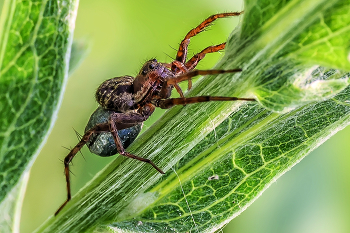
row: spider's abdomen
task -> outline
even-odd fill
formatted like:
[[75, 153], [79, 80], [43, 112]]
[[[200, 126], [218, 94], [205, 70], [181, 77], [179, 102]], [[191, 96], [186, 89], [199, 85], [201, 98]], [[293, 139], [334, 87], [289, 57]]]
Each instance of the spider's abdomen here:
[[[100, 133], [96, 133], [91, 136], [90, 140], [86, 144], [91, 152], [98, 155], [103, 157], [110, 156], [117, 154], [118, 152], [117, 148], [112, 135], [110, 132], [102, 132]], [[142, 122], [129, 128], [118, 130], [118, 135], [124, 148], [127, 148], [136, 138], [140, 132], [142, 127]], [[97, 124], [104, 123], [108, 122], [110, 115], [115, 111], [107, 110], [103, 109], [102, 107], [98, 107], [91, 116], [87, 125], [85, 129], [85, 132], [92, 128]]]
[[102, 83], [97, 90], [95, 96], [98, 103], [105, 109], [117, 111], [124, 112], [130, 109], [134, 105], [133, 94], [133, 86], [134, 78], [130, 76], [125, 76], [121, 77], [118, 77], [107, 80]]

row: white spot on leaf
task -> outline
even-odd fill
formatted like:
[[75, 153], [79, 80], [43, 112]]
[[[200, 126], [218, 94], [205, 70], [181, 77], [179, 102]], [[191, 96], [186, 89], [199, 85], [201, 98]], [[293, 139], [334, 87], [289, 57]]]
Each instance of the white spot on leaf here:
[[219, 176], [217, 175], [212, 176], [208, 177], [208, 180], [219, 180]]

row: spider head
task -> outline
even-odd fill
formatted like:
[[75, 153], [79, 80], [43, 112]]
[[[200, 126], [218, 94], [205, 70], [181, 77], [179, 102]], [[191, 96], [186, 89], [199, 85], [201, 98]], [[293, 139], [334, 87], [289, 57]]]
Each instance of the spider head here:
[[[146, 99], [151, 98], [155, 96], [162, 95], [160, 92], [165, 81], [168, 76], [173, 76], [172, 72], [165, 67], [162, 63], [158, 63], [156, 59], [151, 59], [144, 64], [139, 73], [136, 77], [133, 84], [134, 92], [134, 98], [135, 102], [140, 102]], [[168, 97], [158, 96], [161, 98], [166, 98]]]
[[137, 77], [147, 76], [147, 74], [153, 71], [155, 71], [160, 70], [158, 69], [163, 67], [161, 67], [161, 63], [157, 62], [157, 60], [156, 59], [152, 59], [148, 61], [142, 66], [142, 67]]

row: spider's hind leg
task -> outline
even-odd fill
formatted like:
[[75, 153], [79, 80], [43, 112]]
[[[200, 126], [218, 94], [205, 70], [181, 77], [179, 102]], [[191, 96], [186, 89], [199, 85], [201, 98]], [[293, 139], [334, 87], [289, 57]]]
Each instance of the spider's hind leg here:
[[[137, 156], [125, 151], [119, 136], [118, 137], [117, 123], [124, 123], [126, 122], [131, 124], [145, 121], [148, 118], [147, 113], [145, 117], [138, 113], [115, 113], [110, 116], [109, 122], [110, 130], [112, 134], [119, 154], [129, 158], [135, 159], [149, 164], [153, 166], [156, 170], [162, 174], [166, 174], [149, 159], [144, 158]], [[153, 109], [149, 114], [149, 115], [155, 110]]]
[[59, 208], [55, 213], [55, 217], [71, 199], [70, 177], [69, 165], [74, 157], [89, 140], [91, 136], [95, 133], [109, 131], [109, 124], [107, 123], [102, 123], [104, 124], [99, 124], [95, 126], [84, 134], [77, 145], [73, 148], [65, 158], [64, 161], [64, 167], [65, 165], [64, 171], [66, 179], [67, 193], [67, 198], [66, 200]]

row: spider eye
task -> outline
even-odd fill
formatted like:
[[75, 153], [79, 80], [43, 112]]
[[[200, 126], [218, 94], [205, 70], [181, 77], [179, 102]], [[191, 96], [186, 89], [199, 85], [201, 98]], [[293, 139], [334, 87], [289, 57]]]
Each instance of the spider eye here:
[[144, 75], [148, 74], [147, 73], [147, 70], [143, 70], [142, 73]]
[[151, 63], [149, 66], [149, 69], [154, 69], [155, 65], [154, 67], [154, 64]]

